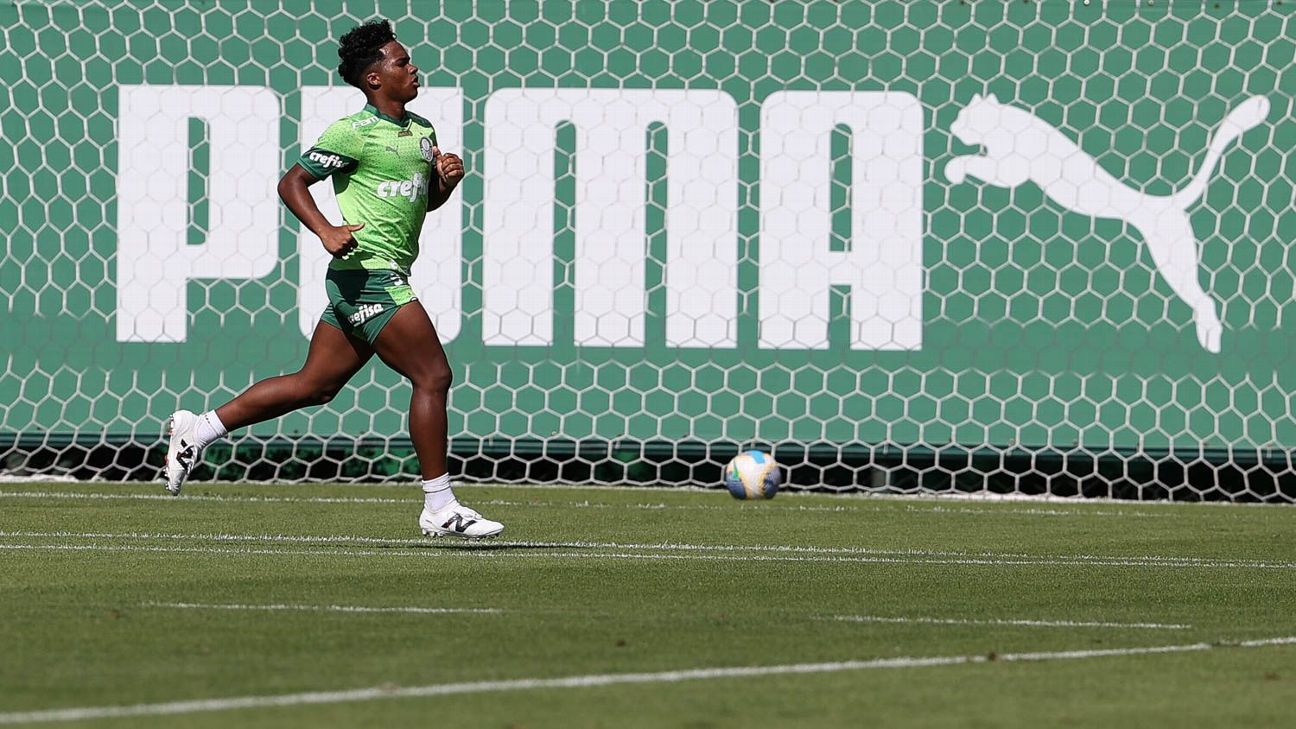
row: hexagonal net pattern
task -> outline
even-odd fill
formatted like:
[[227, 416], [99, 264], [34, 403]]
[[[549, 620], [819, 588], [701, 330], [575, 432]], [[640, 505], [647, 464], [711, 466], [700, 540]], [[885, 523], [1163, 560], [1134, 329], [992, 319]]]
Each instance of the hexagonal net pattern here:
[[[336, 38], [363, 19], [390, 17], [424, 79], [411, 109], [434, 121], [442, 149], [462, 154], [469, 174], [449, 204], [429, 215], [412, 279], [446, 346], [456, 376], [450, 399], [452, 470], [460, 478], [515, 482], [718, 484], [721, 465], [742, 448], [771, 449], [795, 487], [1275, 501], [1296, 500], [1292, 267], [1296, 63], [1292, 3], [755, 1], [461, 2], [16, 2], [1, 6], [0, 213], [7, 235], [0, 270], [5, 369], [0, 375], [0, 472], [152, 479], [161, 460], [160, 425], [174, 408], [214, 408], [261, 379], [299, 368], [324, 303], [325, 251], [276, 201], [275, 182], [330, 123], [364, 104], [336, 75]], [[211, 447], [199, 478], [407, 480], [418, 470], [405, 433], [409, 386], [381, 364], [369, 364], [333, 402], [255, 426]], [[328, 184], [312, 187], [325, 214], [340, 219]]]

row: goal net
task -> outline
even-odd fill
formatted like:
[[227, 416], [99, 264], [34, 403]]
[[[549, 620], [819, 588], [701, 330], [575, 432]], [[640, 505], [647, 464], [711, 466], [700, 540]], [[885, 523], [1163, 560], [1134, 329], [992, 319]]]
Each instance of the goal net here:
[[[743, 448], [772, 450], [796, 487], [1191, 499], [1296, 500], [1293, 322], [1295, 3], [726, 1], [181, 3], [12, 0], [0, 6], [0, 210], [5, 242], [0, 264], [0, 475], [58, 474], [107, 479], [153, 479], [161, 462], [161, 424], [174, 408], [214, 408], [257, 380], [299, 368], [324, 302], [325, 251], [276, 200], [275, 181], [327, 124], [364, 103], [336, 77], [336, 37], [364, 19], [389, 16], [424, 76], [412, 110], [434, 121], [442, 148], [462, 154], [469, 174], [451, 202], [429, 216], [412, 282], [442, 335], [456, 376], [450, 399], [452, 472], [467, 480], [716, 485], [722, 464]], [[406, 480], [418, 471], [406, 434], [407, 384], [374, 363], [331, 403], [250, 428], [210, 450], [199, 479]], [[337, 222], [327, 183], [311, 189]]]

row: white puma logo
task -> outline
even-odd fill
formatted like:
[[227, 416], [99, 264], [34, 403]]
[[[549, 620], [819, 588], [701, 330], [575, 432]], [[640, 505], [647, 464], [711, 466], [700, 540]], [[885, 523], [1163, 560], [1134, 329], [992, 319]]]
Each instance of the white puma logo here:
[[995, 186], [1014, 187], [1031, 180], [1055, 202], [1075, 212], [1094, 217], [1119, 219], [1137, 229], [1145, 240], [1155, 266], [1177, 296], [1192, 308], [1197, 338], [1201, 346], [1212, 353], [1220, 352], [1222, 328], [1214, 302], [1199, 284], [1197, 243], [1186, 211], [1199, 199], [1224, 150], [1243, 133], [1262, 123], [1269, 112], [1269, 101], [1263, 96], [1252, 97], [1230, 112], [1221, 124], [1196, 175], [1179, 191], [1167, 196], [1149, 195], [1130, 188], [1108, 173], [1068, 137], [1029, 112], [1003, 104], [996, 96], [976, 96], [958, 115], [950, 130], [960, 141], [985, 147], [986, 154], [956, 157], [945, 165], [944, 174], [952, 183], [961, 183], [970, 176]]

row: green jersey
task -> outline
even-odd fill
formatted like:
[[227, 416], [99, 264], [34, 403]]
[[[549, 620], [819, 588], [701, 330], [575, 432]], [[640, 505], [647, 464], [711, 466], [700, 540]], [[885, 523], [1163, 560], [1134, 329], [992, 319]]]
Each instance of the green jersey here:
[[418, 238], [427, 212], [429, 184], [436, 184], [432, 147], [437, 144], [435, 129], [426, 119], [407, 112], [404, 119], [396, 119], [381, 113], [372, 105], [366, 105], [362, 111], [343, 118], [329, 126], [316, 144], [301, 155], [297, 163], [317, 179], [332, 177], [336, 197], [346, 224], [365, 224], [364, 228], [353, 233], [358, 246], [344, 259], [333, 259], [329, 267], [337, 269], [389, 269], [408, 274], [419, 250]]

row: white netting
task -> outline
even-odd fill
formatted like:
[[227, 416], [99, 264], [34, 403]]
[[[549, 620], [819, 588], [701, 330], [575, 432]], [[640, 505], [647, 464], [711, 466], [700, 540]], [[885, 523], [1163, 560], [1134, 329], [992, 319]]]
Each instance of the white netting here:
[[[430, 216], [413, 282], [441, 332], [457, 376], [451, 399], [452, 467], [461, 477], [497, 480], [718, 484], [720, 465], [741, 447], [772, 448], [796, 486], [1276, 500], [1296, 499], [1291, 328], [1292, 267], [1293, 12], [1283, 3], [669, 2], [187, 4], [23, 2], [0, 5], [1, 166], [0, 209], [8, 239], [0, 266], [6, 370], [0, 377], [0, 471], [146, 479], [157, 471], [160, 422], [176, 407], [214, 407], [259, 379], [298, 368], [323, 301], [324, 252], [282, 212], [273, 184], [324, 125], [364, 103], [336, 79], [336, 37], [363, 19], [389, 16], [426, 76], [414, 109], [435, 122], [443, 148], [462, 153], [470, 174], [451, 204]], [[199, 478], [405, 479], [415, 470], [405, 433], [406, 385], [381, 366], [369, 366], [330, 405], [262, 425], [211, 451]]]

